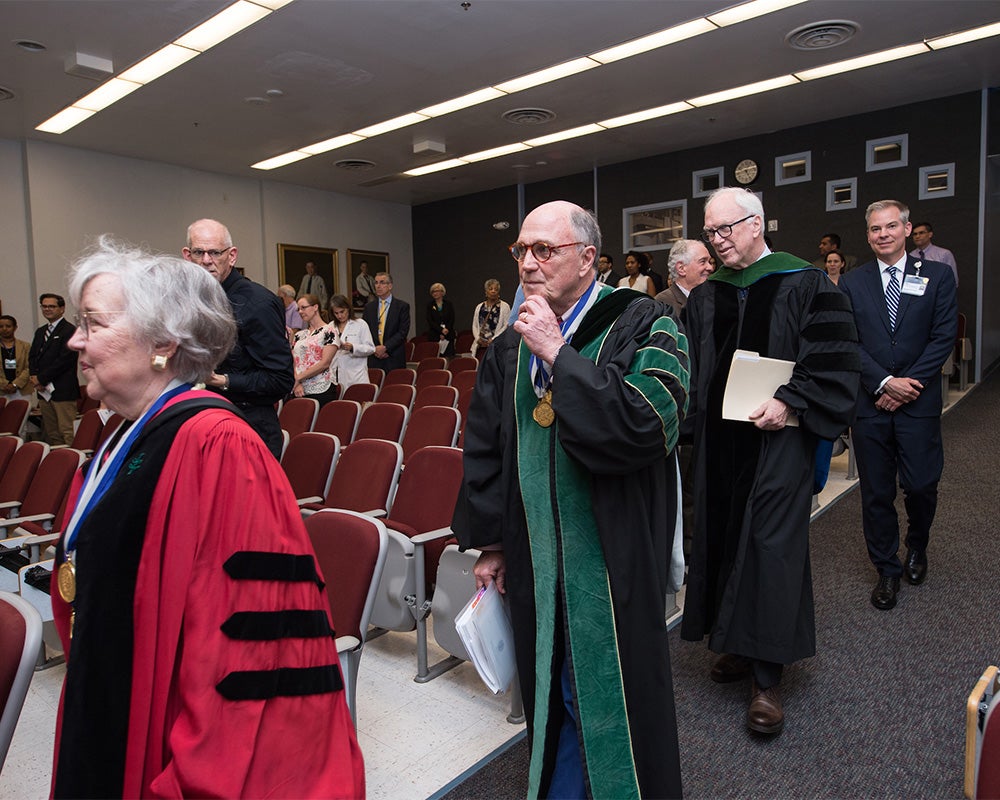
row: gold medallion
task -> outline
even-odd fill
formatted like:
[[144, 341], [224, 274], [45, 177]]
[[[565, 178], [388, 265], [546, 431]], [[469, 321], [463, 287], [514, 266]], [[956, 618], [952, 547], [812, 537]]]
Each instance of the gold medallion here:
[[67, 603], [71, 603], [75, 600], [76, 588], [75, 568], [72, 562], [68, 560], [62, 563], [59, 567], [57, 577], [57, 583], [59, 592], [62, 599]]
[[555, 420], [555, 414], [551, 403], [552, 393], [550, 388], [538, 402], [532, 413], [532, 417], [537, 424], [543, 428], [547, 428], [551, 426]]

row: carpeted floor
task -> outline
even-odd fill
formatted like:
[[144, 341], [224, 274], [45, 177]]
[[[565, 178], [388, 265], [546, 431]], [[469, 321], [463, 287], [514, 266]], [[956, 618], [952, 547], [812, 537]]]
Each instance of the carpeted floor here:
[[[676, 628], [670, 637], [685, 797], [696, 798], [961, 798], [963, 792], [965, 700], [984, 668], [1000, 659], [1000, 640], [994, 620], [1000, 603], [1000, 582], [996, 574], [999, 509], [997, 483], [1000, 448], [1000, 372], [996, 372], [943, 419], [946, 464], [929, 552], [929, 577], [921, 587], [903, 586], [896, 609], [878, 612], [867, 599], [877, 577], [867, 557], [860, 522], [860, 492], [852, 492], [812, 524], [810, 532], [817, 629], [817, 656], [788, 667], [782, 685], [786, 716], [785, 732], [767, 740], [748, 733], [744, 721], [749, 689], [748, 684], [716, 685], [706, 677], [714, 656], [704, 646], [680, 641]], [[449, 800], [485, 797], [501, 800], [526, 796], [527, 744], [522, 740], [444, 796]]]

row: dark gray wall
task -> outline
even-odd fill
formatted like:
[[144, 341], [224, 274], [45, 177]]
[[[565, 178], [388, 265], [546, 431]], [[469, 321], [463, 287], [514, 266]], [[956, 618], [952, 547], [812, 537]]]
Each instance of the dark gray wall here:
[[[604, 250], [614, 255], [617, 268], [622, 269], [622, 208], [681, 199], [688, 200], [688, 236], [695, 237], [702, 226], [703, 200], [692, 198], [692, 171], [724, 166], [726, 183], [734, 184], [733, 167], [745, 157], [757, 161], [762, 171], [750, 188], [762, 192], [767, 218], [778, 221], [778, 230], [770, 235], [777, 247], [811, 260], [818, 256], [817, 245], [824, 232], [836, 232], [843, 238], [843, 250], [865, 262], [872, 255], [865, 238], [864, 208], [877, 199], [896, 198], [910, 205], [914, 221], [926, 219], [934, 224], [936, 243], [954, 251], [960, 270], [959, 305], [969, 318], [970, 331], [975, 329], [981, 122], [981, 94], [972, 93], [809, 125], [765, 135], [597, 168], [597, 210], [604, 238]], [[469, 315], [481, 296], [481, 281], [500, 271], [506, 300], [513, 296], [516, 266], [502, 248], [516, 239], [517, 187], [496, 190], [413, 208], [415, 279], [418, 288], [442, 279], [460, 315]], [[566, 199], [593, 208], [595, 176], [590, 172], [523, 186], [526, 210], [551, 200]], [[908, 167], [865, 173], [865, 140], [903, 134], [909, 134]], [[918, 202], [919, 167], [951, 162], [956, 164], [956, 196]], [[774, 158], [807, 150], [812, 151], [812, 178], [809, 182], [782, 186], [774, 185]], [[825, 211], [826, 181], [852, 177], [858, 181], [858, 209], [832, 212]], [[490, 226], [499, 219], [509, 219], [513, 228], [498, 235]], [[656, 267], [665, 265], [665, 250], [654, 253]], [[1000, 137], [994, 125], [994, 140]]]

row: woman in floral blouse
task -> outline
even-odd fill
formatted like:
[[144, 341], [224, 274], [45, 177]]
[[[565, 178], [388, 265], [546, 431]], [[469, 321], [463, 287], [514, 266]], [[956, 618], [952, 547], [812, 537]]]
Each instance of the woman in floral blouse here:
[[338, 349], [339, 341], [336, 329], [333, 325], [326, 325], [321, 315], [318, 298], [310, 293], [298, 298], [297, 305], [306, 328], [296, 333], [293, 348], [295, 383], [292, 394], [296, 397], [310, 397], [319, 401], [320, 406], [337, 398], [339, 391], [330, 370], [330, 366]]

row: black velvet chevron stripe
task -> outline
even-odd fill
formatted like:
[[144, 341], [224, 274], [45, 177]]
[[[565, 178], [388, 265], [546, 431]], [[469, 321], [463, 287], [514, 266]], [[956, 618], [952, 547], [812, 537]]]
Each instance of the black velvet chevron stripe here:
[[221, 631], [232, 640], [263, 641], [294, 638], [315, 638], [334, 635], [326, 613], [321, 610], [281, 610], [283, 611], [237, 612], [231, 615], [221, 626]]
[[843, 311], [848, 313], [852, 313], [852, 308], [849, 300], [846, 295], [839, 292], [822, 292], [815, 295], [812, 305], [811, 312], [834, 311]]
[[860, 372], [861, 367], [860, 358], [856, 351], [836, 353], [817, 353], [806, 356], [801, 362], [803, 367], [810, 371], [814, 370], [818, 372], [833, 371]]
[[323, 584], [316, 570], [314, 558], [310, 555], [301, 555], [255, 551], [242, 551], [234, 554], [225, 562], [224, 567], [227, 574], [235, 580], [266, 580], [296, 582], [312, 581], [322, 588]]
[[830, 341], [841, 341], [858, 342], [856, 326], [853, 321], [831, 321], [814, 323], [807, 326], [803, 332], [803, 337], [809, 342]]
[[216, 685], [217, 691], [228, 700], [265, 700], [277, 697], [290, 697], [335, 692], [343, 689], [342, 677], [337, 663], [323, 666], [303, 668], [281, 668], [273, 670], [247, 671], [232, 672]]

